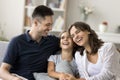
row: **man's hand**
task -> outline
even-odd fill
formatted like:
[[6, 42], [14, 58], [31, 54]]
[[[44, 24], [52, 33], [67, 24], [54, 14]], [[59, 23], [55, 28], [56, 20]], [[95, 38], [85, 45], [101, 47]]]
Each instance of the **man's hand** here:
[[25, 78], [16, 74], [12, 74], [14, 77], [10, 80], [29, 80]]
[[11, 80], [24, 80], [18, 77], [14, 76]]

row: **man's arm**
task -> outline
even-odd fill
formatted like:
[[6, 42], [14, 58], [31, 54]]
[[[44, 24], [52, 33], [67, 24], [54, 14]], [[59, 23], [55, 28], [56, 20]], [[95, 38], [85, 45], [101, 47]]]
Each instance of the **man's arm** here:
[[0, 78], [2, 78], [4, 80], [23, 80], [11, 74], [9, 71], [11, 67], [12, 66], [6, 63], [2, 63], [0, 67]]

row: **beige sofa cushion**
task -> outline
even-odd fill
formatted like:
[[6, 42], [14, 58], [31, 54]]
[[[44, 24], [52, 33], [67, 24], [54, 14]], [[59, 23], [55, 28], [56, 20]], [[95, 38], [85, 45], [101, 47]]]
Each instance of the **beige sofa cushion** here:
[[1, 41], [0, 42], [0, 65], [4, 57], [7, 47], [9, 42]]

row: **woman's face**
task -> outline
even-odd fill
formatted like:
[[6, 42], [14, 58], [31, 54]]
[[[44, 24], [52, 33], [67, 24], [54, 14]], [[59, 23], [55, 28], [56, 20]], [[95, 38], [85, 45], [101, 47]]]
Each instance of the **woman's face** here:
[[64, 32], [64, 34], [63, 32], [60, 38], [60, 47], [63, 49], [71, 49], [72, 51], [73, 46], [73, 42], [71, 37], [70, 36], [68, 32]]
[[87, 31], [81, 31], [80, 29], [76, 29], [75, 26], [72, 26], [71, 31], [70, 29], [70, 34], [73, 40], [76, 44], [80, 46], [84, 46], [84, 47], [88, 45], [88, 35], [91, 33]]

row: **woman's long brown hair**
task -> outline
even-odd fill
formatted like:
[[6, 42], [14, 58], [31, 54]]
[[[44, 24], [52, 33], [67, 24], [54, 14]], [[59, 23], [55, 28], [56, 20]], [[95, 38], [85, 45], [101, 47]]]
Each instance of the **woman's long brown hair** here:
[[[89, 25], [83, 22], [74, 22], [76, 23], [72, 24], [68, 30], [68, 31], [70, 35], [70, 31], [73, 26], [77, 29], [82, 31], [86, 31], [90, 32], [89, 37], [89, 38], [88, 42], [91, 48], [91, 53], [89, 54], [93, 55], [97, 53], [99, 48], [101, 47], [104, 42], [100, 39], [98, 39], [98, 35], [96, 34], [94, 30], [91, 29]], [[81, 55], [83, 55], [83, 53], [84, 47], [82, 46], [78, 46], [78, 50], [79, 50]]]

